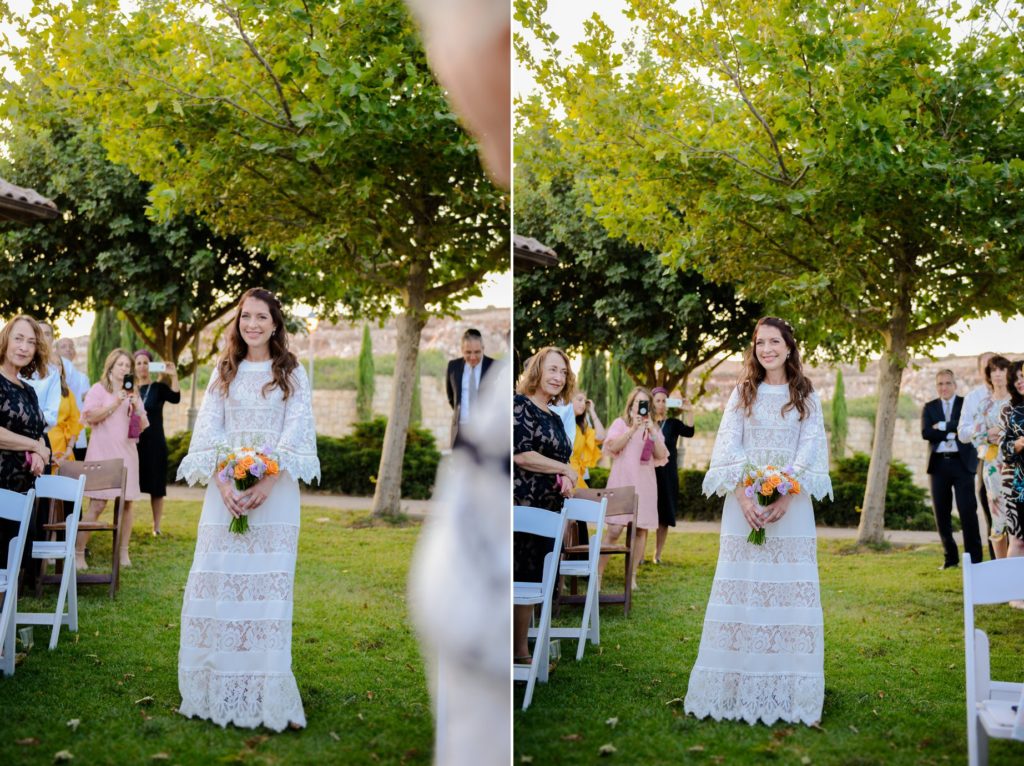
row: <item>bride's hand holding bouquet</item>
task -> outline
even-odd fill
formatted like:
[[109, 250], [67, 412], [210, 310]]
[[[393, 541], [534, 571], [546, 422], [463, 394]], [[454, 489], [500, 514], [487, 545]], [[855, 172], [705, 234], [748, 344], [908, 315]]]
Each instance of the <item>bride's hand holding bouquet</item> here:
[[750, 467], [745, 473], [741, 484], [736, 493], [743, 513], [752, 529], [747, 541], [756, 545], [763, 545], [765, 541], [765, 526], [780, 520], [786, 513], [793, 496], [801, 492], [801, 485], [795, 477], [793, 468], [789, 466], [782, 469], [769, 465], [763, 468]]
[[219, 462], [217, 477], [219, 491], [226, 507], [233, 517], [229, 527], [230, 531], [241, 534], [248, 530], [248, 513], [263, 504], [275, 485], [279, 475], [279, 465], [268, 447], [264, 446], [257, 450], [249, 447], [237, 449], [227, 455], [226, 459]]

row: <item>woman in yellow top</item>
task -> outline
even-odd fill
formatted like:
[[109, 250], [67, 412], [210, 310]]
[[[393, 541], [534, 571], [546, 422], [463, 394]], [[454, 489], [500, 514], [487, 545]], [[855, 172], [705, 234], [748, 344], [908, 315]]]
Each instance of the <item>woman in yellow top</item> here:
[[73, 449], [78, 436], [83, 427], [75, 396], [67, 384], [66, 373], [62, 361], [58, 356], [56, 364], [50, 364], [50, 370], [55, 373], [59, 370], [61, 397], [56, 424], [48, 432], [54, 466], [55, 474], [60, 463], [75, 460]]
[[576, 429], [570, 465], [576, 470], [578, 477], [577, 488], [588, 488], [585, 479], [588, 469], [597, 465], [601, 457], [600, 443], [605, 439], [605, 429], [596, 412], [593, 401], [587, 398], [586, 392], [581, 391], [576, 393], [572, 401], [573, 409], [576, 421]]
[[[585, 479], [588, 475], [588, 469], [597, 465], [602, 455], [600, 444], [604, 440], [606, 431], [597, 414], [592, 400], [588, 399], [585, 391], [578, 391], [572, 399], [572, 404], [576, 422], [576, 427], [572, 453], [569, 463], [578, 474], [576, 489], [588, 488]], [[588, 544], [589, 536], [586, 522], [577, 521], [577, 539], [568, 544]]]

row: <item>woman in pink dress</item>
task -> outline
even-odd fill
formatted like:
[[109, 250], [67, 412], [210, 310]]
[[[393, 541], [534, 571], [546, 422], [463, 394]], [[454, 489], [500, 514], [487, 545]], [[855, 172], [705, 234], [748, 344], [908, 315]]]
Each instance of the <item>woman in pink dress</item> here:
[[[122, 459], [128, 471], [122, 513], [122, 532], [119, 549], [120, 567], [130, 567], [129, 546], [133, 518], [132, 511], [133, 501], [140, 498], [138, 453], [137, 448], [138, 437], [129, 438], [129, 426], [132, 413], [139, 415], [141, 431], [149, 425], [146, 412], [133, 385], [126, 390], [125, 378], [133, 369], [132, 357], [123, 349], [118, 348], [110, 352], [105, 361], [101, 378], [86, 394], [83, 405], [82, 419], [92, 430], [86, 455], [86, 461]], [[108, 500], [118, 497], [118, 490], [85, 492], [90, 499], [88, 509], [83, 515], [83, 521], [95, 521], [103, 511]], [[79, 533], [76, 545], [76, 568], [87, 569], [84, 551], [90, 533]]]
[[[661, 430], [652, 418], [652, 396], [645, 387], [636, 387], [630, 393], [622, 416], [616, 419], [608, 429], [603, 446], [604, 454], [612, 457], [612, 466], [606, 487], [634, 486], [638, 497], [637, 528], [634, 537], [633, 559], [638, 563], [644, 559], [648, 530], [656, 530], [659, 524], [656, 467], [667, 464], [668, 452]], [[615, 544], [624, 528], [619, 525], [607, 524], [605, 544]], [[602, 575], [607, 562], [608, 556], [602, 556], [599, 567]], [[637, 588], [634, 568], [632, 588]]]

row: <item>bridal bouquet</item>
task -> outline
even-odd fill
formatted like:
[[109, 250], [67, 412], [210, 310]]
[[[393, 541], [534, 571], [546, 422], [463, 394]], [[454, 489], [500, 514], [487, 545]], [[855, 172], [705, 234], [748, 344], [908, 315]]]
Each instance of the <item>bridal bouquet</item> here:
[[[781, 469], [771, 465], [760, 468], [751, 466], [746, 470], [743, 478], [744, 492], [748, 498], [756, 498], [760, 507], [769, 505], [786, 495], [795, 495], [800, 493], [801, 489], [800, 483], [794, 476], [794, 470], [791, 465]], [[751, 544], [760, 545], [765, 544], [765, 528], [752, 529], [747, 539]]]
[[[218, 478], [221, 483], [234, 482], [234, 487], [237, 492], [243, 492], [253, 486], [266, 475], [276, 475], [279, 471], [279, 465], [269, 447], [265, 445], [260, 448], [242, 447], [228, 453], [225, 459], [218, 463]], [[247, 533], [249, 526], [247, 514], [233, 518], [229, 526], [230, 531], [239, 534]]]

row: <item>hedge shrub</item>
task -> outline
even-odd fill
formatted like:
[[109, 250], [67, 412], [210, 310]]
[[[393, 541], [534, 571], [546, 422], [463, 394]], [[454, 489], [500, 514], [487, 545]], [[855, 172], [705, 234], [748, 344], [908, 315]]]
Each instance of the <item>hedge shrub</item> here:
[[[387, 420], [382, 416], [372, 420], [356, 423], [351, 434], [341, 438], [317, 435], [317, 446], [321, 469], [321, 483], [312, 487], [325, 491], [356, 496], [373, 496], [375, 479], [379, 466]], [[430, 499], [440, 457], [433, 435], [425, 429], [413, 428], [408, 431], [406, 449], [403, 462], [402, 497], [409, 499]], [[168, 481], [173, 482], [179, 464], [187, 453], [191, 435], [190, 431], [182, 431], [168, 438], [169, 456]]]
[[[851, 457], [840, 460], [831, 472], [834, 500], [825, 499], [814, 503], [817, 523], [825, 526], [856, 527], [860, 520], [860, 504], [863, 499], [870, 457], [862, 453], [856, 453]], [[926, 491], [914, 484], [910, 470], [901, 461], [892, 461], [886, 498], [885, 525], [886, 529], [932, 530], [936, 527]], [[720, 519], [724, 499], [716, 496], [704, 498], [702, 487], [705, 471], [682, 468], [679, 472], [679, 497], [677, 517], [684, 520], [705, 521]], [[609, 468], [591, 468], [588, 486], [595, 488], [607, 487]], [[954, 524], [958, 529], [958, 520], [954, 516]]]

